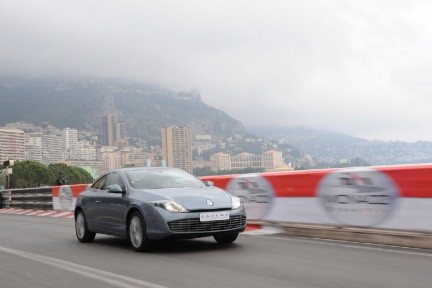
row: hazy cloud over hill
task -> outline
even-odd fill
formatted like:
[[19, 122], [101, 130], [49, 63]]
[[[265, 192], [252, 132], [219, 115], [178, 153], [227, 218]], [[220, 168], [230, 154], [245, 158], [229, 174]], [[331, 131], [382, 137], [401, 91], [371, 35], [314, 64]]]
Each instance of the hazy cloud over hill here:
[[432, 140], [432, 82], [430, 78], [432, 73], [432, 2], [426, 1], [187, 1], [42, 1], [3, 1], [0, 7], [0, 74], [34, 77], [117, 78], [154, 83], [175, 90], [199, 89], [203, 100], [208, 104], [221, 109], [243, 122], [246, 127], [300, 125], [342, 132], [370, 139]]

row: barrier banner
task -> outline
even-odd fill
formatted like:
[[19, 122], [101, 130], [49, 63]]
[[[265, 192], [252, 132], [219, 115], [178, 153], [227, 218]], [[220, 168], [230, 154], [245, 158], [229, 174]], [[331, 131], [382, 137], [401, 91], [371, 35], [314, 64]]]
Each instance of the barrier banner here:
[[85, 190], [91, 185], [88, 184], [80, 184], [76, 185], [72, 185], [54, 186], [52, 187], [53, 203], [53, 210], [61, 210], [74, 211], [76, 203], [76, 199], [79, 194]]
[[234, 175], [212, 176], [201, 177], [201, 179], [212, 181], [216, 186], [226, 190], [241, 199], [246, 209], [248, 220], [263, 220], [317, 224], [327, 224], [413, 230], [423, 230], [432, 231], [432, 175], [432, 164], [424, 165], [411, 165], [349, 168], [295, 171]]

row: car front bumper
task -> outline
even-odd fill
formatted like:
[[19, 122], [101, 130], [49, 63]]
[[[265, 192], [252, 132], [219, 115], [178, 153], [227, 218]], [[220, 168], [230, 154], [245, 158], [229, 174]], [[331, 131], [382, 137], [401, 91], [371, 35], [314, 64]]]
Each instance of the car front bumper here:
[[200, 213], [205, 213], [203, 212], [171, 213], [161, 208], [154, 208], [154, 211], [145, 217], [147, 229], [147, 238], [153, 240], [168, 238], [181, 238], [185, 239], [190, 238], [194, 238], [210, 236], [218, 234], [233, 233], [239, 233], [244, 231], [246, 227], [246, 214], [244, 208], [233, 210], [226, 210], [229, 214], [229, 219], [225, 220], [219, 220], [200, 222]]

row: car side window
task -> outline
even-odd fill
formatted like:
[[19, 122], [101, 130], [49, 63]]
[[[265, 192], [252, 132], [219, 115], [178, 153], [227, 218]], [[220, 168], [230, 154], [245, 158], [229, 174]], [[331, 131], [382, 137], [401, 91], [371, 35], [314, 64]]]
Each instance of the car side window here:
[[106, 185], [107, 175], [104, 175], [104, 176], [98, 179], [91, 187], [93, 189], [100, 190], [104, 190], [106, 189]]
[[108, 179], [106, 182], [106, 186], [108, 186], [114, 184], [118, 184], [122, 189], [124, 192], [126, 189], [125, 184], [122, 177], [119, 173], [115, 172], [113, 172], [108, 175]]

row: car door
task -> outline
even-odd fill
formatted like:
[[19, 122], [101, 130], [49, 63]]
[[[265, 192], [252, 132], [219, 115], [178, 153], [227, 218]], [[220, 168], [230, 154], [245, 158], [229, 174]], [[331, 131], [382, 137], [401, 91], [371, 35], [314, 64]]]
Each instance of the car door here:
[[107, 180], [105, 183], [105, 190], [109, 186], [115, 184], [119, 185], [125, 193], [111, 193], [106, 190], [101, 194], [98, 212], [99, 214], [99, 222], [101, 226], [104, 230], [108, 231], [107, 233], [111, 234], [124, 236], [126, 232], [126, 223], [127, 209], [128, 205], [126, 191], [126, 186], [121, 174], [118, 172], [112, 172], [108, 174]]
[[106, 192], [106, 185], [107, 175], [104, 175], [98, 179], [90, 188], [86, 193], [86, 197], [83, 200], [83, 207], [87, 222], [90, 230], [96, 232], [100, 232], [101, 227], [100, 224], [100, 215], [99, 217], [100, 212], [101, 194]]

